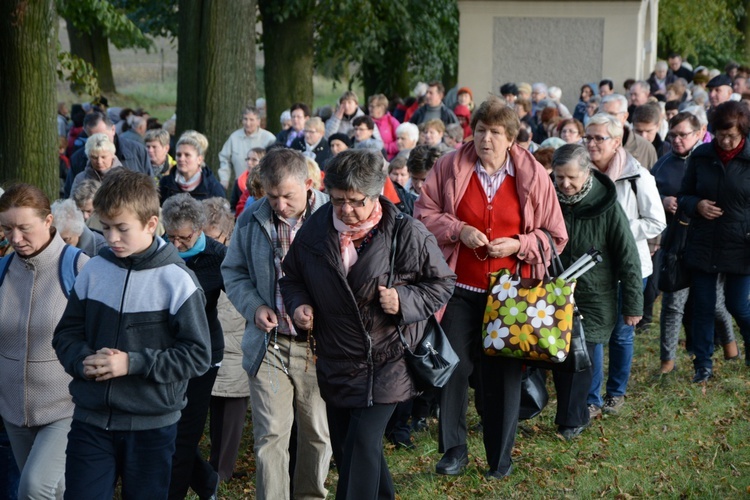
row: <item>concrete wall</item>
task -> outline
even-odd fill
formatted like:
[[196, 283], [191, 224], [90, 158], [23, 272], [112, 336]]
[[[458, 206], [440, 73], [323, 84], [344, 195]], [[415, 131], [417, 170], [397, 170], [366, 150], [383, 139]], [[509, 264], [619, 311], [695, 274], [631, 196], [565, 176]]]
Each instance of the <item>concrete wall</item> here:
[[475, 101], [480, 102], [490, 93], [498, 94], [500, 85], [506, 82], [543, 82], [561, 87], [563, 94], [562, 101], [572, 110], [578, 99], [580, 87], [585, 82], [597, 82], [603, 78], [613, 79], [618, 92], [626, 78], [647, 78], [655, 63], [658, 0], [566, 2], [560, 1], [459, 1], [460, 21], [459, 63], [459, 86], [469, 86], [474, 91]]

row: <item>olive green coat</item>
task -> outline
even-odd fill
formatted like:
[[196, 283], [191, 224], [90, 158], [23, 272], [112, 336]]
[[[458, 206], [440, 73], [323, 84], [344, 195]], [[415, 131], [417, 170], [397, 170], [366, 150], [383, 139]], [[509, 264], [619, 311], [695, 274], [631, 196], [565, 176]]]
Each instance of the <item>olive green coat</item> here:
[[643, 297], [640, 259], [627, 217], [618, 202], [614, 183], [606, 176], [593, 169], [594, 181], [590, 192], [580, 202], [570, 206], [562, 205], [562, 211], [569, 237], [568, 243], [560, 257], [564, 267], [568, 267], [592, 247], [602, 252], [603, 261], [580, 277], [577, 282], [574, 295], [576, 303], [583, 317], [583, 325], [587, 341], [602, 344], [608, 342], [617, 319], [618, 281], [623, 285], [623, 302], [622, 315], [641, 316], [643, 311]]

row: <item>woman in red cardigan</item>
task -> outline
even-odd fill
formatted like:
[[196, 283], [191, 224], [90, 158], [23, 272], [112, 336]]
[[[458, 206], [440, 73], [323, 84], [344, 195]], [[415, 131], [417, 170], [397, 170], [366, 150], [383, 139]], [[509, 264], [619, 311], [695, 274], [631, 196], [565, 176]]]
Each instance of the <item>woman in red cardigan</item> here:
[[[442, 318], [442, 325], [461, 361], [448, 384], [442, 389], [439, 444], [444, 455], [435, 468], [439, 474], [459, 475], [468, 463], [466, 440], [466, 414], [468, 402], [468, 379], [476, 364], [480, 365], [483, 412], [484, 441], [489, 469], [487, 477], [506, 477], [512, 470], [511, 456], [518, 419], [521, 383], [521, 362], [510, 358], [483, 356], [481, 349], [481, 330], [489, 281], [488, 274], [503, 268], [515, 268], [520, 261], [524, 275], [540, 278], [544, 275], [544, 260], [549, 258], [549, 242], [542, 229], [549, 230], [559, 253], [567, 242], [567, 234], [553, 184], [543, 167], [528, 152], [514, 143], [520, 124], [518, 117], [502, 100], [492, 96], [475, 111], [471, 124], [474, 139], [438, 161], [422, 188], [422, 193], [415, 205], [415, 215], [435, 236], [446, 260], [458, 276], [455, 290]], [[542, 244], [544, 256], [539, 252], [538, 241]]]

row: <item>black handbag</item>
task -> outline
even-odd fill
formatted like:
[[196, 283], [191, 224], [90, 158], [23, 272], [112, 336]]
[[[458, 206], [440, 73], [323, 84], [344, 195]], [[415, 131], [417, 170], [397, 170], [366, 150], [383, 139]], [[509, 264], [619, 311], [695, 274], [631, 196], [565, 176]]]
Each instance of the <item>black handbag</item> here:
[[533, 418], [539, 414], [546, 406], [549, 399], [549, 395], [546, 386], [546, 371], [532, 367], [525, 367], [522, 375], [521, 388], [521, 396], [519, 410], [519, 420], [525, 420]]
[[[396, 325], [404, 350], [404, 357], [417, 389], [423, 391], [432, 388], [439, 388], [444, 386], [450, 378], [459, 361], [458, 356], [453, 349], [445, 333], [434, 315], [430, 315], [426, 323], [423, 337], [415, 349], [411, 349], [404, 336], [400, 325]], [[394, 275], [395, 258], [397, 250], [397, 237], [404, 220], [404, 214], [398, 214], [393, 232], [390, 259], [390, 272], [386, 288], [391, 288], [393, 283]]]
[[687, 237], [690, 219], [679, 207], [663, 236], [660, 254], [658, 288], [664, 292], [674, 292], [689, 287], [691, 282], [690, 272], [684, 262], [684, 255], [687, 243]]
[[[560, 371], [577, 373], [589, 369], [592, 365], [590, 357], [586, 345], [585, 334], [582, 322], [582, 317], [577, 307], [574, 307], [570, 349], [568, 355], [564, 361], [560, 363], [554, 363], [549, 361], [537, 360], [523, 360], [526, 366]], [[547, 236], [552, 250], [551, 268], [550, 272], [552, 276], [557, 276], [563, 272], [563, 267], [558, 254], [555, 250], [554, 243], [549, 231], [543, 230]]]

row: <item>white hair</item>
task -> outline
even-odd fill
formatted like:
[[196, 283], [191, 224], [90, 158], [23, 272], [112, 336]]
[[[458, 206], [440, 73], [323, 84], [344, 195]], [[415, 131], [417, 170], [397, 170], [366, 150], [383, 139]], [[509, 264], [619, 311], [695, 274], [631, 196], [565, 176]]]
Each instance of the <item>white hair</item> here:
[[704, 106], [708, 101], [708, 93], [704, 90], [700, 89], [696, 89], [693, 93], [693, 103], [698, 106]]
[[562, 91], [559, 87], [555, 86], [553, 86], [548, 88], [548, 94], [551, 99], [555, 101], [559, 101], [562, 95]]
[[714, 77], [719, 76], [722, 72], [718, 69], [711, 69], [709, 72], [709, 79], [713, 79]]
[[698, 120], [703, 127], [708, 125], [707, 115], [705, 109], [699, 105], [694, 104], [686, 107], [681, 111], [686, 112], [693, 114]]
[[410, 122], [406, 122], [399, 125], [396, 130], [396, 136], [401, 134], [405, 134], [413, 141], [418, 141], [419, 137], [419, 131], [418, 126]]
[[418, 82], [414, 88], [413, 93], [415, 97], [419, 98], [425, 95], [427, 91], [428, 87], [427, 83], [423, 82]]
[[604, 96], [601, 101], [600, 107], [610, 102], [615, 102], [619, 104], [619, 112], [628, 112], [628, 103], [627, 98], [620, 94], [609, 94], [611, 95]]
[[660, 60], [661, 61], [657, 61], [655, 67], [655, 71], [665, 71], [668, 69], [668, 65], [666, 61]]
[[606, 113], [597, 113], [589, 120], [587, 127], [594, 125], [607, 125], [607, 132], [609, 136], [615, 138], [622, 137], [624, 132], [623, 127], [619, 120]]
[[266, 106], [266, 99], [262, 97], [260, 97], [256, 99], [255, 103], [255, 107], [259, 109], [267, 107]]
[[532, 85], [532, 91], [541, 92], [545, 94], [547, 94], [548, 90], [546, 83], [538, 82]]
[[85, 223], [83, 215], [76, 205], [74, 199], [56, 200], [51, 206], [51, 210], [53, 217], [53, 224], [57, 229], [59, 233], [69, 231], [79, 237], [84, 231]]
[[108, 151], [115, 155], [116, 150], [115, 146], [106, 134], [102, 133], [98, 133], [90, 136], [87, 140], [85, 146], [85, 150], [86, 156], [90, 156], [91, 153], [95, 152]]
[[281, 113], [280, 118], [280, 122], [282, 126], [282, 128], [285, 123], [291, 122], [291, 114], [289, 110], [286, 110]]

